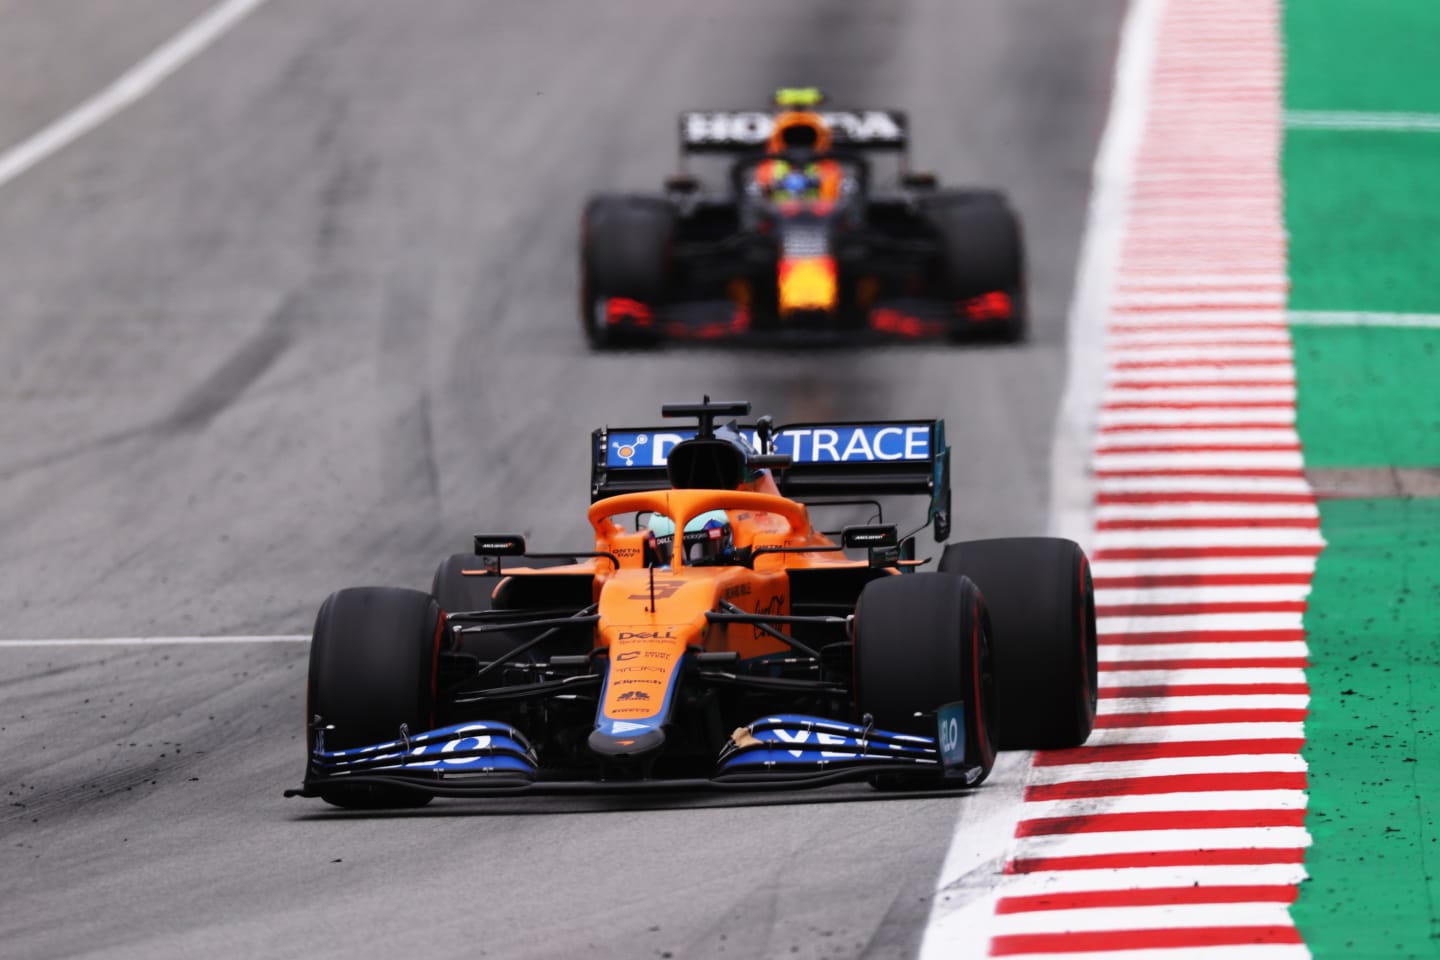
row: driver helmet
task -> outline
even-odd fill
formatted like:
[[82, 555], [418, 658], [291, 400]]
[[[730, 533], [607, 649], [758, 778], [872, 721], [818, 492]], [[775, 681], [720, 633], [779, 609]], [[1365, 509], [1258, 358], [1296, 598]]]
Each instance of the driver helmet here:
[[777, 202], [819, 197], [823, 191], [820, 164], [815, 158], [817, 154], [825, 154], [831, 147], [831, 133], [819, 114], [805, 111], [787, 111], [776, 116], [767, 147], [768, 153], [775, 156], [765, 162], [761, 178], [769, 198]]
[[[681, 540], [685, 566], [721, 565], [730, 562], [734, 555], [732, 527], [724, 510], [714, 510], [696, 516], [686, 523]], [[656, 565], [667, 566], [672, 565], [676, 527], [670, 517], [652, 512], [647, 522], [649, 536], [647, 545]]]
[[807, 111], [788, 111], [778, 115], [774, 120], [767, 148], [771, 153], [783, 153], [794, 150], [805, 150], [817, 153], [827, 153], [831, 146], [831, 134], [824, 120], [818, 114]]

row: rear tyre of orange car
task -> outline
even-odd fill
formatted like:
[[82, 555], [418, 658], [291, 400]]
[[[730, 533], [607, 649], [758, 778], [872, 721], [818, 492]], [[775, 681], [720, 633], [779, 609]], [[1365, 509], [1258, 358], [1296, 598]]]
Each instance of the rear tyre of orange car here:
[[969, 321], [969, 326], [956, 328], [957, 340], [980, 334], [1004, 342], [1019, 342], [1026, 336], [1027, 314], [1023, 234], [1019, 218], [1002, 193], [991, 191], [946, 191], [924, 198], [922, 209], [941, 241], [941, 296], [961, 303], [997, 291], [1010, 297], [1011, 313], [1008, 319]]
[[[340, 590], [326, 598], [317, 616], [310, 654], [308, 701], [310, 722], [317, 717], [324, 728], [324, 746], [326, 750], [350, 749], [399, 739], [402, 724], [414, 735], [432, 729], [435, 721], [435, 680], [443, 616], [433, 597], [418, 591], [393, 588], [366, 587]], [[431, 796], [401, 787], [336, 784], [319, 786], [320, 797], [336, 806], [359, 809], [414, 807], [427, 803]], [[312, 724], [306, 742], [313, 751], [317, 733]]]
[[[432, 580], [431, 592], [447, 618], [452, 614], [490, 611], [495, 608], [494, 592], [501, 579], [497, 575], [467, 576], [463, 571], [481, 569], [481, 559], [473, 554], [453, 554], [439, 564]], [[533, 637], [533, 631], [498, 631], [479, 634], [467, 634], [463, 638], [451, 636], [443, 638], [444, 649], [458, 649], [487, 663], [506, 654], [521, 643]], [[532, 568], [545, 568], [573, 563], [573, 558], [523, 558], [514, 565]], [[450, 624], [464, 626], [463, 618]]]
[[463, 571], [483, 569], [481, 558], [473, 554], [453, 554], [439, 564], [432, 580], [432, 593], [441, 609], [448, 614], [466, 612], [483, 612], [493, 608], [492, 594], [498, 579], [493, 576], [466, 576]]
[[939, 570], [973, 579], [984, 595], [995, 637], [997, 690], [998, 738], [1002, 749], [1048, 749], [1076, 747], [1084, 743], [1093, 728], [1097, 702], [1097, 659], [1094, 598], [1089, 565], [1083, 550], [1072, 541], [1055, 538], [1009, 538], [955, 543], [945, 549]]
[[[964, 703], [966, 757], [979, 772], [970, 785], [983, 781], [993, 765], [997, 748], [993, 656], [985, 604], [976, 585], [967, 578], [947, 573], [918, 573], [880, 578], [867, 584], [861, 593], [855, 613], [855, 697], [859, 716], [870, 715], [878, 729], [936, 738], [936, 712], [942, 705]], [[930, 774], [903, 773], [879, 775], [870, 782], [881, 789], [934, 789], [951, 785], [937, 772]]]
[[581, 225], [581, 292], [580, 317], [582, 328], [591, 346], [598, 349], [651, 344], [659, 338], [653, 327], [648, 330], [631, 325], [618, 326], [610, 324], [606, 304], [612, 299], [631, 300], [647, 309], [653, 321], [668, 295], [670, 260], [677, 219], [675, 207], [663, 198], [625, 195], [603, 195], [592, 198], [585, 207]]

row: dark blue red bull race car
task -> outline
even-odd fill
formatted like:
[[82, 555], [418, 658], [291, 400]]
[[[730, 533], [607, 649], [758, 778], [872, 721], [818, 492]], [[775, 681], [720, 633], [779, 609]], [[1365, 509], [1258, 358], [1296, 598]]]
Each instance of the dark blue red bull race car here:
[[[824, 110], [818, 90], [780, 90], [774, 111], [696, 111], [680, 116], [681, 173], [668, 178], [664, 195], [598, 195], [587, 203], [581, 225], [581, 325], [594, 347], [642, 344], [667, 339], [770, 339], [963, 338], [1022, 339], [1026, 330], [1025, 260], [1019, 219], [1002, 194], [992, 190], [939, 188], [934, 176], [909, 169], [907, 117], [896, 110]], [[721, 184], [708, 190], [689, 169], [689, 158], [708, 154], [730, 157]], [[893, 183], [879, 186], [872, 156], [888, 152], [898, 156]]]

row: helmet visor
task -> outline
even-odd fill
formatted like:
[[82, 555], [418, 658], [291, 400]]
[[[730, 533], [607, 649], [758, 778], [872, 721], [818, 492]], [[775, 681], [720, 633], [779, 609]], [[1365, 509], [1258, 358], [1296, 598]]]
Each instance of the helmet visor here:
[[797, 123], [787, 126], [781, 133], [781, 140], [787, 148], [800, 148], [811, 149], [815, 148], [818, 142], [818, 133], [814, 127], [804, 123]]

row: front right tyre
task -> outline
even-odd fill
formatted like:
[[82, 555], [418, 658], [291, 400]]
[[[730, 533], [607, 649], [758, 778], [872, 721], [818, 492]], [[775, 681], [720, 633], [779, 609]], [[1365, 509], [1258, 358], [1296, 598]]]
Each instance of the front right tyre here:
[[1076, 747], [1084, 743], [1094, 726], [1098, 697], [1095, 605], [1089, 563], [1084, 551], [1075, 542], [1057, 538], [1031, 537], [970, 541], [948, 545], [942, 556], [939, 570], [973, 579], [983, 593], [995, 633], [999, 740], [1002, 749], [1048, 749]]
[[[1025, 339], [1028, 323], [1023, 233], [1019, 218], [1002, 193], [983, 190], [949, 190], [922, 197], [921, 209], [935, 231], [940, 245], [940, 279], [943, 295], [958, 302], [986, 294], [1003, 291], [1010, 299], [1011, 315], [1007, 318], [972, 323], [974, 331], [1003, 342], [1015, 343]], [[956, 339], [967, 337], [970, 331], [961, 331]]]
[[[859, 716], [870, 715], [878, 729], [935, 738], [937, 733], [936, 713], [940, 707], [957, 702], [964, 704], [966, 762], [971, 771], [966, 785], [978, 785], [992, 769], [996, 752], [995, 678], [988, 620], [984, 602], [973, 581], [950, 573], [912, 573], [880, 578], [865, 585], [856, 606], [854, 649], [855, 698]], [[938, 772], [927, 775], [910, 772], [877, 776], [871, 783], [884, 789], [936, 789], [951, 785]]]

